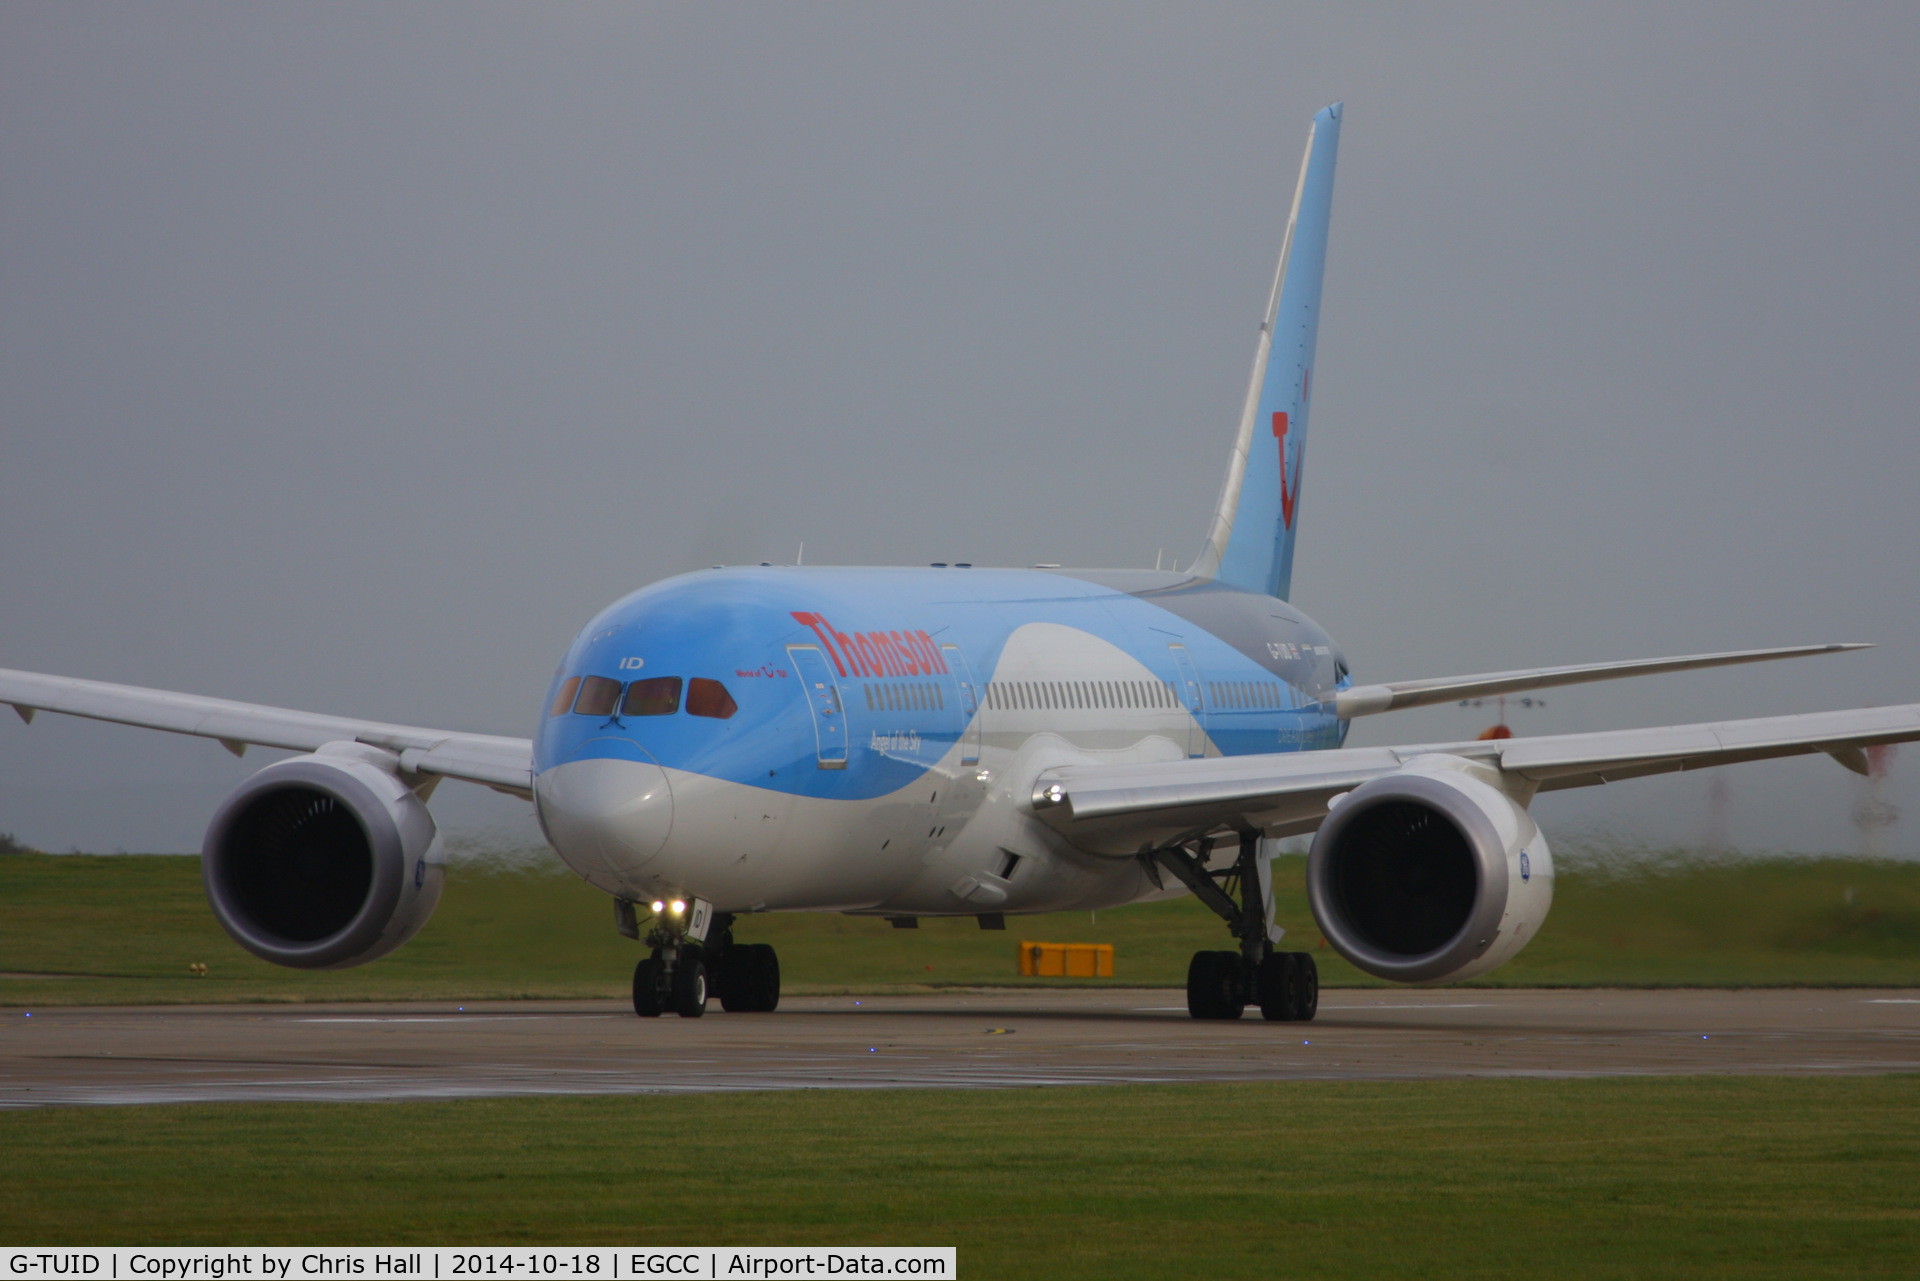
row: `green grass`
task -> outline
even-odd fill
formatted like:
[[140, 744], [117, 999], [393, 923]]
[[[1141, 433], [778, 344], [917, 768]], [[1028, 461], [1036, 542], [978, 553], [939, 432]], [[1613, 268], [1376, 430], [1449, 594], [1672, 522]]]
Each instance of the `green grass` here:
[[[55, 856], [0, 853], [0, 972], [75, 976], [0, 980], [0, 1004], [614, 997], [624, 995], [639, 947], [615, 934], [608, 899], [566, 874], [453, 870], [440, 909], [419, 936], [382, 962], [343, 972], [303, 973], [269, 966], [237, 948], [214, 922], [201, 890], [196, 857]], [[1704, 863], [1680, 859], [1651, 864], [1635, 875], [1563, 872], [1547, 927], [1515, 961], [1480, 982], [1496, 985], [1920, 985], [1920, 864], [1833, 859]], [[779, 947], [788, 992], [1062, 982], [1018, 979], [1015, 950], [1020, 939], [1113, 942], [1117, 952], [1115, 984], [1179, 986], [1193, 950], [1228, 945], [1224, 927], [1190, 899], [1101, 912], [1010, 919], [1005, 933], [981, 931], [971, 920], [925, 921], [917, 931], [894, 930], [882, 920], [828, 915], [769, 915], [743, 918], [738, 936]], [[1304, 858], [1288, 857], [1274, 864], [1279, 913], [1295, 944], [1315, 950], [1329, 985], [1372, 983], [1320, 946], [1304, 894]], [[205, 979], [188, 973], [195, 961], [210, 967]]]
[[1881, 1077], [1799, 1080], [1764, 1078], [1257, 1084], [970, 1092], [843, 1092], [497, 1100], [373, 1105], [237, 1105], [49, 1110], [0, 1116], [0, 1234], [9, 1244], [587, 1243], [957, 1245], [966, 1277], [1381, 1277], [1914, 1276], [1920, 1259], [1920, 1079]]

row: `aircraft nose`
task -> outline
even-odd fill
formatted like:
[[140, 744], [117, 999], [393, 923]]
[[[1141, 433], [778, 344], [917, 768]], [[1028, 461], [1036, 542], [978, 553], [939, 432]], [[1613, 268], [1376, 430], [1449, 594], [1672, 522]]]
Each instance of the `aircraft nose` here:
[[571, 864], [590, 863], [612, 873], [631, 872], [656, 856], [667, 841], [673, 821], [673, 801], [666, 773], [651, 761], [603, 758], [569, 760], [542, 773], [534, 784], [540, 817], [552, 844]]

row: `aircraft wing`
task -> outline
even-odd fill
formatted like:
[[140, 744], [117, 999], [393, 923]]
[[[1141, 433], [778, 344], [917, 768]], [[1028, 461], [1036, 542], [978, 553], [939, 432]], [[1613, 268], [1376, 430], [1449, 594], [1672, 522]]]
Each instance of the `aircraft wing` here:
[[158, 690], [0, 668], [0, 702], [8, 703], [29, 724], [37, 712], [45, 711], [216, 739], [237, 756], [250, 744], [310, 752], [329, 742], [355, 741], [398, 753], [404, 770], [470, 781], [523, 797], [531, 797], [531, 741], [524, 739], [462, 733], [353, 719]]
[[1343, 719], [1429, 704], [1635, 676], [1659, 674], [1869, 648], [1873, 647], [1863, 642], [1775, 648], [1530, 669], [1359, 686], [1340, 691], [1335, 698], [1335, 713]]
[[1497, 768], [1523, 789], [1555, 790], [1739, 762], [1824, 752], [1858, 773], [1867, 773], [1865, 747], [1920, 740], [1920, 703], [1700, 724], [1540, 737], [1225, 757], [1156, 763], [1064, 766], [1041, 773], [1031, 802], [1039, 818], [1086, 847], [1126, 853], [1224, 828], [1261, 830], [1274, 837], [1313, 831], [1325, 817], [1328, 800], [1422, 755], [1441, 753], [1477, 760]]

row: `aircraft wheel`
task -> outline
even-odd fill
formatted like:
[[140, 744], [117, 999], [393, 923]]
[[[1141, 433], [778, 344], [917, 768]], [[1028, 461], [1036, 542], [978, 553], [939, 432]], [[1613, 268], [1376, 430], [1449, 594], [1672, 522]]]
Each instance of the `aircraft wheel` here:
[[1244, 1006], [1239, 954], [1233, 952], [1203, 951], [1195, 954], [1190, 963], [1187, 988], [1189, 1014], [1196, 1019], [1238, 1019], [1243, 1012]]
[[754, 968], [751, 945], [733, 944], [715, 957], [711, 981], [713, 992], [719, 999], [723, 1010], [730, 1013], [748, 1012], [756, 1009], [753, 982]]
[[711, 978], [714, 994], [719, 997], [723, 1009], [730, 1013], [769, 1012], [777, 1008], [780, 985], [779, 963], [774, 948], [766, 944], [735, 944], [716, 957]]
[[1319, 986], [1316, 961], [1310, 952], [1292, 953], [1295, 1000], [1295, 1018], [1300, 1021], [1312, 1021], [1317, 1013]]
[[1274, 952], [1267, 955], [1257, 967], [1255, 980], [1256, 996], [1263, 1018], [1269, 1021], [1293, 1021], [1300, 1018], [1298, 1000], [1299, 988], [1297, 964], [1295, 954]]
[[673, 1011], [683, 1018], [696, 1018], [705, 1015], [708, 996], [708, 978], [705, 963], [696, 950], [684, 948], [674, 970], [671, 998]]
[[658, 1018], [665, 1010], [664, 969], [662, 962], [654, 957], [639, 962], [635, 970], [633, 980], [633, 1005], [637, 1015], [646, 1018]]
[[756, 944], [751, 947], [748, 971], [751, 977], [752, 1004], [746, 1007], [758, 1012], [773, 1012], [779, 1003], [781, 981], [780, 968], [775, 948], [768, 944]]

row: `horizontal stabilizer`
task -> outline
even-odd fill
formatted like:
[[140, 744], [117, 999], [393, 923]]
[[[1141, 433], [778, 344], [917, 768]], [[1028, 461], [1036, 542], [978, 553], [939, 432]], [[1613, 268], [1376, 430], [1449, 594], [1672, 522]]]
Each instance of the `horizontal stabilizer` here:
[[1591, 682], [1872, 648], [1866, 643], [1838, 643], [1519, 670], [1353, 687], [1338, 692], [1334, 703], [1336, 714], [1344, 719], [1419, 706]]

